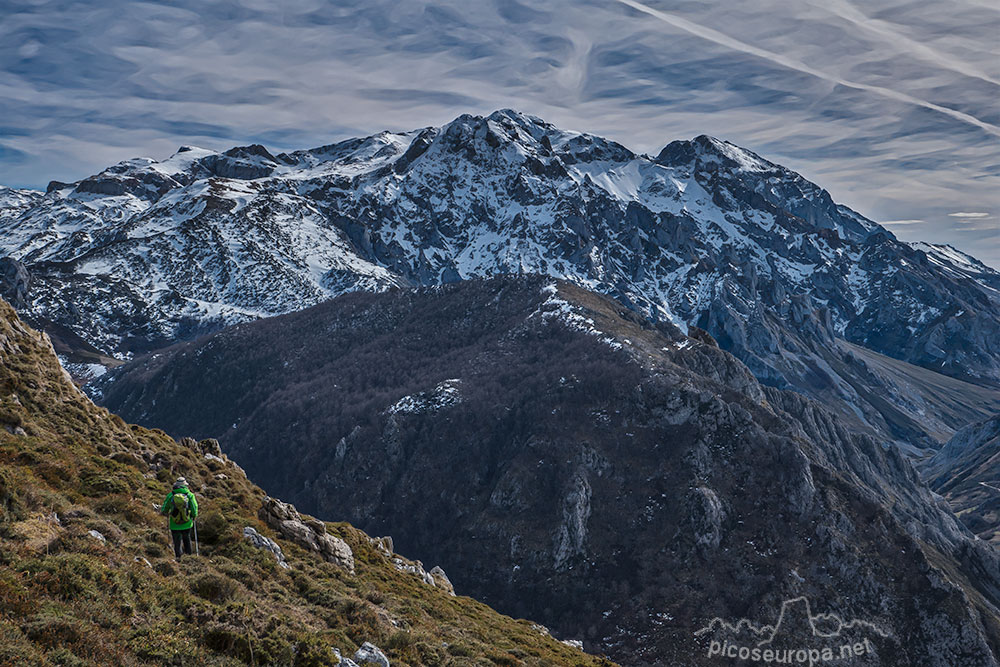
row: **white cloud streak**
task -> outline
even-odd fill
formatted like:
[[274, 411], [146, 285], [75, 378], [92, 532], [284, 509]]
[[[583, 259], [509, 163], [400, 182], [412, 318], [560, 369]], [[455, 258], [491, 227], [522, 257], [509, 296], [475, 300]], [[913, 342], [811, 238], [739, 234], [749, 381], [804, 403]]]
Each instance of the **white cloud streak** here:
[[635, 0], [613, 0], [691, 34], [725, 47], [767, 60], [778, 65], [836, 84], [861, 91], [871, 92], [890, 99], [918, 106], [941, 113], [976, 127], [996, 137], [1000, 137], [1000, 127], [969, 114], [903, 93], [891, 88], [852, 81], [830, 74], [782, 54], [748, 44], [718, 31], [646, 5]]

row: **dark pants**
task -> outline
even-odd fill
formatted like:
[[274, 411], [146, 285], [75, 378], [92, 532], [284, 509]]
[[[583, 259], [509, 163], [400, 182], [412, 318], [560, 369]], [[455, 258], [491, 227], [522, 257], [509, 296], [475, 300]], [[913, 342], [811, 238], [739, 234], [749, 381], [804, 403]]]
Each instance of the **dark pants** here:
[[182, 530], [171, 530], [173, 541], [173, 545], [176, 558], [180, 560], [182, 553], [182, 543], [183, 545], [183, 553], [190, 555], [192, 554], [191, 533], [191, 529], [186, 529]]

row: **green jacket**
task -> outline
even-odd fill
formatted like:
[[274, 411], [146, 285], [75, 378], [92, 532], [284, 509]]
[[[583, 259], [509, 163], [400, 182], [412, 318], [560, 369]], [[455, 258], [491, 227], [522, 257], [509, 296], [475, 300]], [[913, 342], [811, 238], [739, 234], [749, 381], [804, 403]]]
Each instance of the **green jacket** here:
[[[173, 490], [168, 494], [161, 508], [161, 512], [170, 516], [169, 526], [171, 530], [185, 530], [190, 529], [193, 525], [193, 520], [198, 516], [198, 506], [197, 501], [193, 493], [186, 486]], [[185, 523], [175, 523], [174, 518], [171, 514], [173, 507], [173, 496], [178, 493], [187, 494], [189, 501], [188, 505], [192, 519]]]

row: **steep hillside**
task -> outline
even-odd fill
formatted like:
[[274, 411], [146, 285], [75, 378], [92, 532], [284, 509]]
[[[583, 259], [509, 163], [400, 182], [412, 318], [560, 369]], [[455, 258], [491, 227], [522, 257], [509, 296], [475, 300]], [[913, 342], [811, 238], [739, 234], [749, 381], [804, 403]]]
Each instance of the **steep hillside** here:
[[[854, 364], [855, 372], [843, 374], [850, 377], [852, 385], [858, 393], [864, 396], [865, 402], [878, 407], [880, 414], [873, 419], [895, 420], [898, 432], [914, 434], [923, 431], [936, 440], [946, 442], [955, 431], [982, 419], [984, 414], [991, 414], [1000, 411], [997, 407], [1000, 391], [995, 388], [969, 383], [882, 355], [857, 345], [842, 342], [837, 346], [841, 357], [834, 362], [834, 368], [844, 364]], [[820, 392], [819, 399], [828, 398], [827, 405], [835, 403], [833, 397]]]
[[924, 473], [932, 488], [946, 497], [966, 525], [982, 539], [1000, 545], [1000, 414], [988, 419], [972, 424], [961, 430], [933, 457], [926, 464]]
[[[296, 515], [290, 507], [266, 497], [211, 441], [174, 441], [162, 432], [131, 426], [85, 399], [66, 378], [46, 338], [25, 327], [5, 303], [0, 302], [0, 659], [2, 665], [332, 665], [372, 641], [396, 665], [610, 665], [551, 638], [540, 626], [504, 617], [470, 598], [449, 595], [447, 578], [391, 553], [392, 540], [373, 540], [344, 522], [329, 524]], [[156, 510], [175, 476], [184, 473], [201, 500], [200, 555], [174, 563], [163, 518]]]
[[871, 620], [889, 636], [870, 637], [879, 650], [856, 665], [996, 666], [1000, 635], [1000, 565], [996, 551], [975, 540], [895, 449], [851, 431], [836, 417], [797, 393], [762, 387], [746, 367], [693, 327], [690, 338], [668, 323], [652, 323], [608, 298], [567, 283], [536, 276], [462, 282], [437, 288], [349, 294], [297, 313], [240, 325], [127, 364], [101, 383], [107, 404], [132, 420], [219, 439], [227, 452], [277, 492], [320, 516], [338, 512], [368, 531], [393, 533], [401, 550], [443, 565], [458, 587], [513, 615], [528, 615], [626, 665], [718, 665], [705, 633], [694, 634], [714, 617], [772, 622], [784, 602], [806, 596], [818, 613]]
[[[613, 296], [644, 316], [704, 328], [768, 385], [797, 389], [825, 402], [866, 432], [917, 447], [937, 447], [941, 423], [927, 423], [906, 403], [907, 389], [868, 369], [860, 356], [844, 364], [838, 338], [949, 376], [997, 388], [1000, 376], [1000, 274], [949, 247], [904, 244], [879, 225], [832, 201], [830, 194], [797, 174], [727, 142], [705, 136], [668, 144], [654, 159], [599, 137], [564, 130], [516, 111], [502, 110], [485, 117], [463, 115], [443, 127], [377, 135], [277, 156], [257, 144], [218, 153], [185, 146], [168, 160], [132, 159], [73, 184], [53, 183], [45, 195], [6, 190], [0, 196], [0, 250], [30, 277], [23, 313], [51, 333], [64, 357], [81, 376], [101, 371], [101, 355], [125, 358], [232, 323], [299, 309], [347, 291], [434, 284], [507, 273], [542, 272]], [[949, 423], [945, 437], [965, 423]]]

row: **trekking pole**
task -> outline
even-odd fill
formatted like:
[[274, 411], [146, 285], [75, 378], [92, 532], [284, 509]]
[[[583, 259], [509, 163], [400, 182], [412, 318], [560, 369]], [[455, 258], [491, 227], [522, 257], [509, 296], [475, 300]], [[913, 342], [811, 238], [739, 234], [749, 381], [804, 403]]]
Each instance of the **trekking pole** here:
[[196, 555], [200, 556], [199, 547], [197, 527], [197, 523], [196, 518], [193, 523], [194, 532], [195, 544]]

